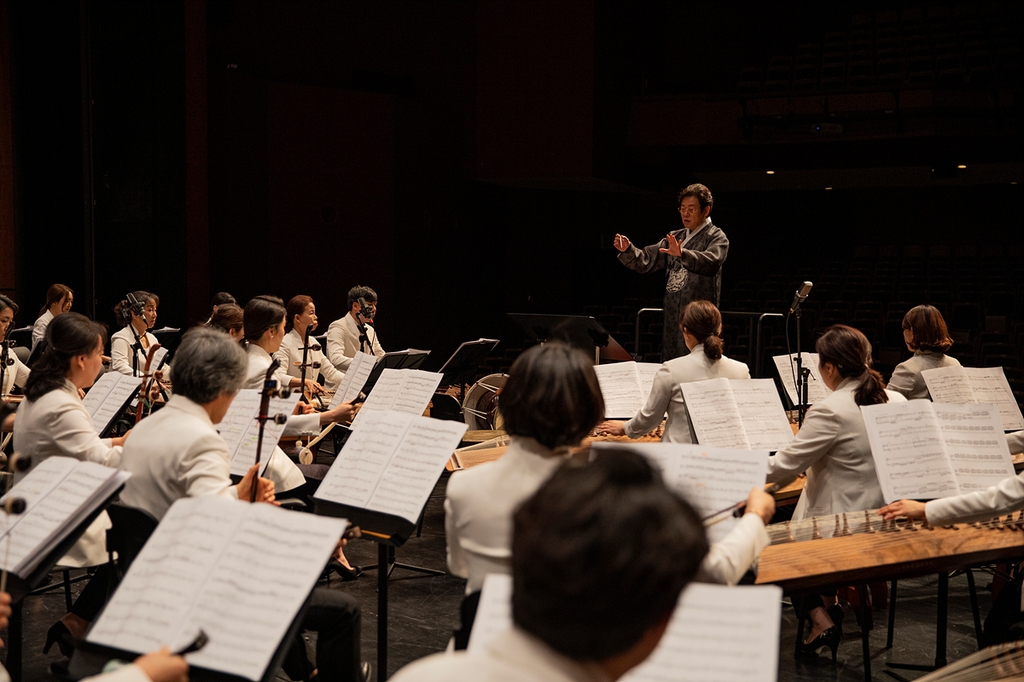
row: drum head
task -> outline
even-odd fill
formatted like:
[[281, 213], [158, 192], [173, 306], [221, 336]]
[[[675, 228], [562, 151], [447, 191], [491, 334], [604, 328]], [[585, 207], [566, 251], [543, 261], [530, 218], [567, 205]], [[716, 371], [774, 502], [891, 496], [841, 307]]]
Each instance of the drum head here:
[[488, 375], [473, 385], [467, 393], [463, 403], [464, 419], [470, 430], [487, 430], [496, 428], [497, 406], [496, 393], [497, 389], [503, 388], [508, 378], [506, 374], [497, 373]]

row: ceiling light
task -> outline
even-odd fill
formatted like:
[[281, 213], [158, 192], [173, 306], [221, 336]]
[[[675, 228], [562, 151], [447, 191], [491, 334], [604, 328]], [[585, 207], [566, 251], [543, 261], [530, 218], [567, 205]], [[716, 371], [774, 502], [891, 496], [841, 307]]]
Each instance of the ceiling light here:
[[961, 164], [956, 167], [959, 169], [966, 169], [967, 167], [966, 165], [962, 164]]
[[766, 170], [766, 174], [771, 175], [772, 175], [776, 172], [772, 170], [768, 170], [767, 172]]

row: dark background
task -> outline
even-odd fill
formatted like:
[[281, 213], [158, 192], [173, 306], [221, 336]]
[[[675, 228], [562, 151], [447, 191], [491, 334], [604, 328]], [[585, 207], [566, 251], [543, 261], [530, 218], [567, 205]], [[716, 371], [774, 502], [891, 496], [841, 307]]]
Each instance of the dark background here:
[[[980, 271], [1021, 256], [1021, 106], [1020, 7], [1015, 3], [756, 3], [559, 1], [351, 2], [198, 0], [73, 2], [3, 0], [3, 69], [0, 87], [8, 97], [9, 188], [12, 202], [4, 211], [3, 288], [24, 306], [17, 325], [31, 324], [50, 283], [60, 280], [76, 290], [75, 309], [112, 323], [110, 309], [129, 290], [146, 289], [161, 295], [159, 325], [187, 326], [205, 317], [210, 294], [227, 289], [243, 303], [254, 294], [313, 295], [324, 330], [344, 309], [347, 288], [368, 283], [381, 295], [378, 327], [386, 349], [431, 348], [438, 364], [462, 341], [486, 335], [510, 339], [505, 312], [583, 313], [585, 307], [659, 298], [662, 276], [637, 276], [617, 264], [610, 240], [617, 230], [646, 245], [678, 225], [674, 197], [680, 186], [702, 180], [715, 192], [714, 219], [733, 241], [724, 276], [723, 307], [738, 302], [729, 288], [738, 281], [762, 281], [779, 300], [823, 264], [849, 261], [859, 248], [949, 245]], [[778, 86], [776, 55], [800, 55], [808, 43], [824, 54], [839, 43], [850, 66], [869, 32], [876, 74], [858, 82], [853, 65], [840, 82], [827, 82], [823, 66], [810, 87], [798, 86], [795, 70]], [[881, 82], [887, 35], [898, 40], [903, 77], [897, 85]], [[914, 34], [927, 33], [932, 80], [914, 83]], [[943, 40], [957, 46], [960, 67], [944, 79]], [[980, 42], [992, 56], [991, 73], [977, 67]], [[818, 123], [842, 124], [842, 133], [813, 132]]]

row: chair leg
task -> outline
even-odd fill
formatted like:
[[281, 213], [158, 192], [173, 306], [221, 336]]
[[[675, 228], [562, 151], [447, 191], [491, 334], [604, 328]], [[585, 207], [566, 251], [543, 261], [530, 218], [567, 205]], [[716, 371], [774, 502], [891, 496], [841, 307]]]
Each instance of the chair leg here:
[[70, 570], [64, 569], [62, 572], [65, 599], [66, 603], [66, 610], [70, 613], [72, 606], [72, 598], [70, 574]]
[[893, 645], [895, 618], [896, 612], [897, 580], [891, 580], [891, 588], [889, 597], [886, 648], [891, 649]]
[[968, 568], [965, 572], [968, 581], [970, 598], [975, 629], [976, 639], [979, 650], [984, 647], [983, 640], [983, 633], [980, 615], [980, 612], [975, 582], [972, 570]]

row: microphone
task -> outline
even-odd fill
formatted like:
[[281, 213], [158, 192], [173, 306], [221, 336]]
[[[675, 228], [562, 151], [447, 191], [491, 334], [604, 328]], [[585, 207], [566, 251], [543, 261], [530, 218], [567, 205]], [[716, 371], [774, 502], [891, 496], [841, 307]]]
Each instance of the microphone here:
[[804, 281], [801, 285], [799, 289], [795, 292], [793, 302], [792, 302], [787, 314], [793, 314], [799, 306], [808, 296], [813, 286], [813, 283], [809, 281]]
[[363, 297], [359, 297], [358, 302], [360, 306], [360, 316], [369, 324], [373, 324], [373, 310]]

